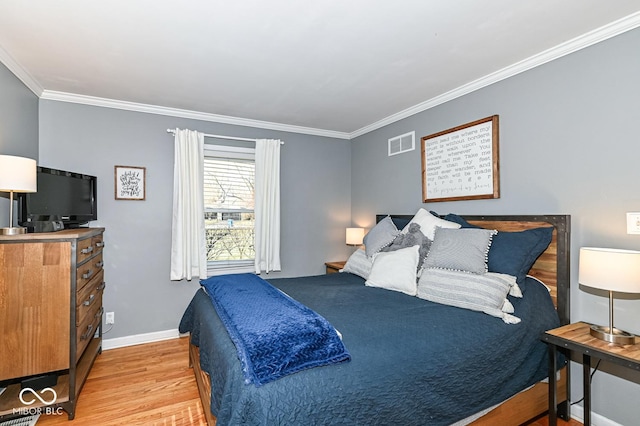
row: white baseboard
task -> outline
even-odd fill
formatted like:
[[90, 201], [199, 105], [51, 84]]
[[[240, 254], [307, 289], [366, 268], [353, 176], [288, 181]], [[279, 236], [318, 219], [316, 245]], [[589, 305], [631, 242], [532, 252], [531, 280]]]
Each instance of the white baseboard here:
[[102, 345], [103, 350], [106, 350], [148, 343], [172, 339], [180, 337], [179, 329], [171, 329], [162, 331], [147, 333], [103, 340]]
[[[592, 412], [591, 415], [591, 424], [594, 426], [624, 426], [596, 413]], [[579, 421], [584, 424], [584, 413], [582, 405], [572, 405], [570, 412], [571, 418]]]

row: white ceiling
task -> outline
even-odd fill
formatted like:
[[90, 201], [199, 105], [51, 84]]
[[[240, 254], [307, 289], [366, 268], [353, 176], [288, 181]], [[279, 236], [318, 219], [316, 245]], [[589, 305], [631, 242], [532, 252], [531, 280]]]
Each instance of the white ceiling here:
[[0, 60], [42, 98], [118, 107], [270, 128], [280, 128], [349, 138], [633, 28], [640, 26], [640, 0], [304, 0], [63, 0], [0, 0]]

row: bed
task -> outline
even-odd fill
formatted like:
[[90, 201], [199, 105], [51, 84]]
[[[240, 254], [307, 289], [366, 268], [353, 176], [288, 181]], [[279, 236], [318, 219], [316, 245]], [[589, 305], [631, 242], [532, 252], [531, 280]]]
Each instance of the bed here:
[[[351, 357], [350, 361], [306, 369], [259, 386], [246, 383], [234, 344], [208, 294], [200, 288], [187, 308], [180, 323], [180, 332], [190, 332], [189, 356], [209, 424], [396, 424], [521, 424], [546, 412], [548, 405], [547, 367], [548, 363], [546, 345], [539, 340], [543, 331], [569, 322], [569, 255], [570, 217], [565, 215], [531, 216], [467, 216], [447, 215], [446, 220], [460, 223], [462, 228], [494, 229], [504, 236], [515, 235], [522, 231], [552, 227], [551, 241], [529, 270], [523, 283], [524, 297], [508, 297], [519, 322], [509, 322], [481, 312], [433, 302], [399, 292], [365, 285], [365, 279], [349, 272], [319, 276], [267, 280], [274, 286], [324, 317], [338, 330]], [[567, 370], [564, 366], [559, 373], [559, 413], [567, 413]], [[417, 216], [412, 215], [390, 215], [399, 230]], [[376, 219], [380, 224], [388, 215], [380, 215]]]

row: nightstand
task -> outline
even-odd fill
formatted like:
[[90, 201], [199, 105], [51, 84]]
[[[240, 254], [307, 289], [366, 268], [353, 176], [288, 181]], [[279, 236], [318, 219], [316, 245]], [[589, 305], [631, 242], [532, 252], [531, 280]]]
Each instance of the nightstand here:
[[578, 322], [547, 331], [541, 339], [549, 344], [549, 426], [556, 425], [557, 418], [556, 407], [556, 354], [557, 348], [563, 348], [582, 355], [583, 373], [584, 408], [584, 426], [590, 425], [591, 409], [590, 377], [591, 371], [591, 357], [593, 357], [640, 371], [640, 339], [636, 336], [636, 343], [631, 345], [622, 345], [610, 343], [590, 336], [590, 324]]
[[339, 270], [344, 268], [346, 261], [336, 261], [332, 262], [327, 262], [325, 263], [326, 269], [326, 274], [336, 273], [340, 271]]

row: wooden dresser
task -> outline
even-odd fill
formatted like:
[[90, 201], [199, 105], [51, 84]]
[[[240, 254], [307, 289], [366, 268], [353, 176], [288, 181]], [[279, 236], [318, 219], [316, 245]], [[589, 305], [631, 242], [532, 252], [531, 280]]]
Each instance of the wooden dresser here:
[[[42, 410], [49, 413], [62, 407], [68, 414], [68, 419], [73, 419], [78, 396], [96, 357], [102, 350], [102, 295], [105, 287], [103, 266], [104, 228], [80, 228], [47, 233], [0, 236], [0, 387], [6, 388], [0, 396], [0, 418], [15, 414], [17, 409]], [[20, 400], [21, 382], [26, 378], [45, 376], [57, 373], [57, 383], [53, 388], [57, 396], [55, 403], [50, 403], [52, 392], [42, 396], [45, 402], [37, 401], [27, 406]], [[30, 393], [28, 400], [36, 399]]]

